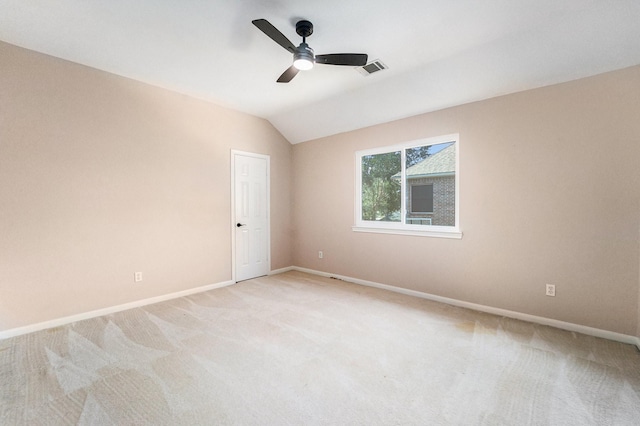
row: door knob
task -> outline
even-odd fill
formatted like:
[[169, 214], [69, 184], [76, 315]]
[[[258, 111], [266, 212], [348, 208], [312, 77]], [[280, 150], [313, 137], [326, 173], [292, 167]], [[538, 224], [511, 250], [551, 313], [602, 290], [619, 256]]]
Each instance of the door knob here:
[[246, 226], [246, 224], [239, 223], [238, 222], [236, 226], [239, 227]]

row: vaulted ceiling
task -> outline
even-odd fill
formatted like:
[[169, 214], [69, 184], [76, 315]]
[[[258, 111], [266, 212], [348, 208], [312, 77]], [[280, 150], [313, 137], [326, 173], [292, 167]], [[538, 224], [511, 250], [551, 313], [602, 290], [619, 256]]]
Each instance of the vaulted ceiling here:
[[[640, 0], [381, 0], [182, 0], [1, 0], [0, 5], [0, 37], [2, 41], [182, 93], [268, 119], [292, 144], [388, 121], [500, 95], [553, 84], [640, 64]], [[314, 24], [314, 33], [306, 40], [316, 53], [367, 53], [370, 60], [381, 60], [389, 69], [365, 76], [353, 67], [317, 65], [311, 70], [302, 72], [289, 84], [276, 83], [276, 79], [291, 65], [293, 56], [252, 25], [252, 19], [266, 18], [297, 46], [301, 40], [295, 31], [295, 22], [305, 18]]]

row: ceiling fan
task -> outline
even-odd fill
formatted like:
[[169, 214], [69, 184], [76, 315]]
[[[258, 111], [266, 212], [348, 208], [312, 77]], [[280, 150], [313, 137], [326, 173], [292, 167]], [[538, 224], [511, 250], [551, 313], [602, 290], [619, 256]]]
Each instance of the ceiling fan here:
[[302, 43], [297, 47], [275, 27], [265, 19], [259, 19], [251, 21], [254, 25], [269, 37], [292, 54], [294, 60], [293, 65], [286, 70], [277, 80], [278, 83], [288, 83], [297, 75], [300, 70], [307, 70], [312, 68], [314, 63], [331, 65], [354, 66], [362, 66], [366, 64], [368, 58], [367, 54], [340, 53], [334, 54], [314, 55], [314, 51], [310, 48], [306, 42], [306, 38], [310, 36], [313, 32], [313, 24], [306, 20], [301, 20], [296, 23], [296, 33], [302, 37]]

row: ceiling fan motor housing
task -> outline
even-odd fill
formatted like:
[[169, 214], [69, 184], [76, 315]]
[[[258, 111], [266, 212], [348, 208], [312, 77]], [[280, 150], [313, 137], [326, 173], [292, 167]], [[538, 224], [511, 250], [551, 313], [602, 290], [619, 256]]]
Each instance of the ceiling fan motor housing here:
[[307, 44], [303, 42], [298, 46], [294, 55], [294, 66], [301, 70], [306, 70], [310, 69], [315, 61], [314, 51]]
[[312, 61], [314, 61], [314, 53], [313, 49], [309, 47], [306, 43], [302, 43], [297, 47], [296, 52], [294, 55], [294, 59], [306, 59]]

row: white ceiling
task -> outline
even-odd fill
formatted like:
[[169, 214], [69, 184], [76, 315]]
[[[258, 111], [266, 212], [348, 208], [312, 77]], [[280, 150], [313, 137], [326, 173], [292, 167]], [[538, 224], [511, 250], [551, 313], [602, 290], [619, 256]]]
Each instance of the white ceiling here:
[[[425, 112], [640, 64], [640, 0], [629, 0], [312, 0], [0, 0], [0, 37], [2, 41], [193, 96], [268, 119], [293, 144]], [[300, 73], [290, 84], [276, 84], [277, 77], [291, 65], [292, 56], [251, 24], [257, 18], [266, 18], [296, 45], [302, 40], [295, 32], [295, 22], [302, 17], [314, 23], [314, 34], [306, 40], [316, 53], [364, 53], [385, 63], [390, 69], [366, 77], [350, 67], [318, 65], [312, 70]]]

